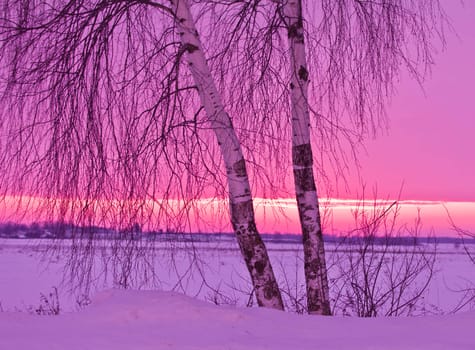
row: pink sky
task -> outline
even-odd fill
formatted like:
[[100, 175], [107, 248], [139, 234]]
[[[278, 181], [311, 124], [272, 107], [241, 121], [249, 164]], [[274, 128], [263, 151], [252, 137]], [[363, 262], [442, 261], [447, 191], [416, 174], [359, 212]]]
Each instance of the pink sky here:
[[[440, 234], [450, 234], [449, 226], [445, 208], [449, 210], [458, 225], [475, 230], [475, 97], [473, 85], [475, 81], [475, 1], [465, 1], [463, 7], [460, 1], [445, 0], [442, 1], [456, 33], [447, 31], [447, 48], [435, 56], [435, 64], [432, 68], [432, 75], [425, 84], [423, 89], [416, 83], [403, 76], [397, 87], [397, 92], [388, 108], [389, 130], [366, 142], [366, 152], [360, 155], [362, 178], [366, 186], [367, 198], [371, 199], [373, 186], [378, 186], [378, 196], [385, 198], [397, 198], [400, 190], [403, 185], [401, 221], [412, 222], [420, 208], [426, 232], [431, 226]], [[261, 232], [299, 232], [299, 225], [293, 201], [282, 206], [287, 216], [271, 214], [275, 204], [263, 204], [257, 200], [257, 215]], [[350, 223], [348, 219], [350, 205], [334, 208], [334, 224], [337, 228], [346, 229]], [[356, 190], [361, 191], [361, 185], [355, 177], [347, 179], [350, 192], [339, 190], [339, 198], [357, 198]], [[229, 229], [228, 223], [223, 223], [222, 229]]]
[[[421, 210], [422, 219], [426, 231], [433, 227], [437, 234], [451, 234], [445, 207], [449, 210], [458, 225], [475, 231], [475, 97], [473, 85], [475, 81], [475, 1], [462, 2], [450, 0], [444, 0], [443, 5], [454, 29], [446, 31], [447, 47], [435, 56], [435, 63], [432, 67], [432, 74], [422, 88], [415, 82], [403, 75], [397, 87], [397, 92], [387, 110], [390, 128], [387, 132], [383, 132], [375, 139], [366, 141], [366, 153], [360, 154], [361, 176], [366, 187], [366, 197], [371, 198], [373, 188], [377, 187], [378, 196], [385, 198], [397, 198], [402, 187], [402, 200], [416, 200], [418, 204], [402, 202], [401, 220], [411, 222], [417, 214], [417, 207]], [[349, 192], [339, 190], [339, 197], [357, 198], [357, 191], [361, 191], [361, 185], [356, 177], [348, 179]], [[341, 216], [340, 228], [345, 227], [347, 214]], [[294, 218], [289, 224], [294, 227], [298, 227], [297, 222]]]
[[[475, 232], [475, 222], [473, 218], [475, 211], [475, 202], [454, 202], [420, 201], [403, 200], [399, 202], [399, 214], [396, 226], [401, 227], [405, 225], [410, 229], [414, 228], [416, 220], [420, 212], [421, 223], [419, 235], [424, 236], [434, 234], [440, 236], [455, 236], [456, 232], [452, 228], [448, 213], [457, 226]], [[275, 233], [300, 232], [297, 209], [294, 200], [268, 202], [262, 202], [256, 199], [256, 215], [259, 221], [259, 229], [263, 232]], [[352, 214], [357, 207], [359, 201], [334, 199], [328, 200], [322, 199], [322, 215], [327, 218], [323, 220], [325, 233], [337, 234], [354, 230], [356, 226]], [[379, 209], [384, 210], [389, 207], [392, 201], [381, 201]], [[367, 212], [371, 215], [372, 205], [371, 199], [366, 205]], [[283, 209], [287, 218], [282, 215], [279, 209]], [[409, 234], [405, 231], [401, 234]]]
[[[421, 223], [418, 234], [422, 236], [434, 234], [440, 236], [452, 236], [456, 235], [451, 225], [448, 213], [457, 226], [475, 232], [475, 222], [472, 217], [475, 210], [475, 201], [470, 202], [450, 201], [430, 201], [400, 200], [396, 227], [406, 226], [410, 229], [414, 228], [416, 220], [420, 213]], [[300, 233], [300, 226], [295, 199], [269, 199], [255, 198], [254, 203], [257, 223], [259, 231], [263, 233]], [[197, 200], [194, 206], [189, 209], [189, 221], [192, 232], [232, 232], [229, 217], [227, 200], [218, 200], [214, 198]], [[338, 234], [353, 231], [358, 227], [365, 226], [365, 223], [355, 223], [353, 215], [358, 207], [362, 213], [362, 201], [348, 199], [320, 198], [320, 205], [325, 234]], [[50, 220], [50, 216], [42, 212], [35, 212], [45, 204], [43, 199], [32, 197], [24, 197], [21, 213], [28, 212], [23, 216], [18, 216], [18, 212], [11, 208], [17, 208], [18, 198], [6, 197], [4, 201], [0, 201], [0, 221], [21, 221], [27, 223]], [[167, 229], [166, 227], [153, 225], [160, 221], [159, 214], [154, 210], [143, 224], [142, 229], [147, 230]], [[373, 215], [374, 203], [372, 199], [368, 198], [365, 203], [365, 210], [369, 219], [366, 223], [374, 222], [372, 218], [378, 217], [382, 214]], [[376, 209], [378, 213], [387, 210], [394, 201], [393, 199], [377, 200]], [[112, 218], [118, 215], [113, 213], [111, 208], [109, 218], [95, 223], [99, 225], [115, 225]], [[168, 204], [177, 209], [182, 208], [182, 201], [172, 201]], [[98, 201], [97, 208], [106, 205], [110, 207], [109, 201], [105, 203]], [[401, 231], [402, 235], [411, 235], [410, 231]], [[151, 205], [153, 201], [147, 201], [145, 205]], [[96, 220], [100, 218], [98, 208]], [[193, 208], [200, 208], [198, 212]], [[393, 210], [388, 216], [392, 216]], [[32, 215], [27, 213], [37, 213]]]
[[[433, 229], [438, 235], [452, 235], [446, 208], [458, 225], [475, 231], [475, 95], [473, 85], [475, 81], [475, 1], [442, 0], [442, 4], [455, 31], [446, 31], [447, 46], [435, 56], [435, 63], [432, 67], [432, 73], [422, 88], [404, 75], [396, 86], [397, 92], [387, 109], [390, 128], [365, 144], [366, 153], [360, 153], [361, 177], [366, 187], [366, 197], [371, 200], [373, 188], [377, 187], [378, 196], [385, 198], [397, 198], [402, 187], [401, 222], [412, 223], [420, 208], [425, 233]], [[293, 206], [288, 211], [290, 220], [278, 224], [269, 216], [261, 225], [264, 231], [299, 231], [296, 210]], [[344, 230], [350, 225], [349, 206], [338, 206], [333, 210], [335, 226]], [[342, 198], [357, 198], [362, 187], [357, 178], [348, 178], [349, 193], [341, 188], [338, 195]]]
[[447, 31], [447, 46], [445, 51], [435, 56], [435, 64], [432, 69], [432, 75], [424, 86], [424, 92], [416, 82], [403, 78], [397, 89], [397, 93], [388, 109], [390, 128], [386, 134], [366, 143], [367, 153], [360, 156], [362, 168], [362, 176], [368, 187], [378, 184], [378, 192], [396, 195], [404, 182], [403, 197], [407, 199], [445, 201], [475, 201], [475, 95], [473, 85], [475, 81], [475, 1], [465, 1], [463, 7], [459, 1], [447, 0], [442, 2], [458, 37]]

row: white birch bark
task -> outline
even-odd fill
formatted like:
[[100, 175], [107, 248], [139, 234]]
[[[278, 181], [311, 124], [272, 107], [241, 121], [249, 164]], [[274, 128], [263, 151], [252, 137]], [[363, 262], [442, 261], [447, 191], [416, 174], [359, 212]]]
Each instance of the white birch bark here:
[[308, 313], [330, 315], [329, 292], [325, 256], [318, 199], [313, 170], [313, 158], [310, 140], [310, 121], [308, 99], [308, 72], [306, 60], [303, 23], [302, 6], [301, 0], [284, 0], [282, 3], [288, 31], [291, 67], [291, 81], [290, 86], [291, 106], [292, 144], [292, 155], [294, 179], [297, 202], [302, 231], [304, 250], [304, 262], [307, 296]]
[[266, 248], [256, 228], [252, 198], [245, 162], [239, 140], [228, 114], [225, 110], [205, 57], [199, 37], [187, 0], [170, 0], [176, 17], [176, 23], [183, 49], [186, 50], [186, 59], [198, 90], [201, 101], [207, 114], [209, 125], [215, 133], [226, 167], [229, 191], [231, 218], [233, 228], [252, 280], [259, 306], [283, 310], [283, 304], [279, 288], [272, 269]]

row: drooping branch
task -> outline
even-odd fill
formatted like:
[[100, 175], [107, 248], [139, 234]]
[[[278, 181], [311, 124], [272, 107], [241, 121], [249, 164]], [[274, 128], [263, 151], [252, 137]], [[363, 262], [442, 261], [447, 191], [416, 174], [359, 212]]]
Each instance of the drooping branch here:
[[[2, 1], [0, 21], [0, 147], [0, 187], [2, 203], [16, 211], [10, 215], [28, 220], [53, 220], [83, 228], [72, 231], [72, 248], [66, 245], [71, 276], [89, 282], [94, 279], [90, 274], [95, 259], [103, 249], [112, 249], [112, 255], [102, 255], [105, 273], [112, 271], [116, 277], [130, 275], [125, 285], [135, 279], [138, 284], [147, 271], [153, 276], [153, 240], [137, 240], [137, 226], [146, 231], [187, 231], [197, 226], [194, 218], [201, 215], [199, 200], [204, 197], [223, 197], [226, 193], [224, 168], [220, 163], [213, 136], [205, 124], [195, 86], [187, 69], [183, 69], [183, 53], [175, 36], [174, 17], [143, 2], [135, 1], [72, 1], [61, 3], [25, 1], [16, 2]], [[114, 229], [117, 240], [94, 234], [101, 225]]]

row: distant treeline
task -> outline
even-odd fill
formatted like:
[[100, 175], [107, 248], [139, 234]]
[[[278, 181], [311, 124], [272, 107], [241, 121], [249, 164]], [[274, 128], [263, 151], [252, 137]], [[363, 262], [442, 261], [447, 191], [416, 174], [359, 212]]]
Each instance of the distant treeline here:
[[[32, 239], [45, 238], [66, 239], [79, 236], [86, 237], [93, 237], [103, 239], [118, 239], [125, 238], [146, 239], [174, 241], [192, 241], [199, 242], [222, 241], [235, 241], [234, 233], [205, 233], [201, 232], [193, 233], [181, 233], [171, 230], [142, 231], [140, 224], [135, 224], [124, 230], [118, 230], [110, 228], [98, 226], [79, 226], [71, 223], [53, 222], [35, 222], [31, 224], [26, 224], [11, 222], [0, 222], [0, 238], [14, 238], [18, 239], [27, 238]], [[413, 237], [409, 236], [387, 237], [376, 236], [366, 237], [335, 235], [324, 235], [324, 239], [326, 243], [358, 245], [362, 243], [366, 240], [371, 240], [371, 243], [377, 245], [406, 245], [411, 246], [416, 244], [439, 243], [452, 243], [456, 244], [462, 242], [462, 238], [456, 237]], [[263, 240], [268, 242], [289, 243], [301, 243], [301, 237], [299, 234], [283, 233], [275, 233], [273, 234], [262, 234]], [[475, 244], [475, 239], [463, 239], [465, 243]]]
[[[353, 235], [347, 236], [343, 233], [340, 235], [324, 235], [324, 239], [325, 243], [341, 244], [360, 245], [366, 241], [370, 240], [372, 244], [379, 245], [405, 245], [410, 246], [420, 244], [447, 243], [461, 243], [463, 242], [471, 244], [475, 244], [475, 239], [456, 237], [439, 236], [435, 237], [434, 236], [426, 237], [402, 236], [375, 236], [365, 237]], [[298, 234], [282, 234], [263, 234], [263, 239], [266, 241], [293, 242], [291, 243], [301, 242], [301, 236]]]
[[143, 238], [148, 239], [156, 237], [161, 237], [176, 238], [176, 240], [190, 240], [194, 237], [211, 236], [221, 237], [223, 234], [200, 233], [192, 234], [178, 233], [172, 230], [142, 231], [140, 224], [134, 224], [124, 229], [117, 229], [99, 226], [79, 226], [71, 223], [53, 222], [35, 222], [31, 224], [27, 224], [11, 222], [0, 222], [0, 238], [55, 238], [90, 237], [94, 237], [102, 239], [107, 239], [134, 238], [138, 239]]
[[26, 224], [11, 222], [0, 223], [0, 237], [7, 238], [66, 238], [72, 236], [73, 232], [77, 232], [80, 230], [89, 230], [92, 232], [103, 232], [107, 228], [97, 227], [80, 227], [69, 223], [53, 222], [34, 222], [31, 224]]

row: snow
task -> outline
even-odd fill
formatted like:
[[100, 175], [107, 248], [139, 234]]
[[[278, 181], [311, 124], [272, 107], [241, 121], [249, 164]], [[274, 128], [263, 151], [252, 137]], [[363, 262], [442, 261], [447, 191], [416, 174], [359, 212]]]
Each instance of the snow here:
[[[232, 248], [230, 242], [195, 245], [197, 255], [204, 261], [199, 270], [191, 268], [189, 276], [183, 273], [189, 268], [188, 251], [178, 248], [173, 258], [176, 264], [172, 270], [168, 266], [171, 258], [165, 247], [157, 247], [157, 261], [165, 268], [156, 270], [163, 284], [155, 288], [185, 292], [193, 298], [175, 292], [108, 289], [111, 285], [99, 285], [98, 289], [107, 288], [95, 294], [91, 305], [80, 307], [76, 304], [79, 294], [69, 294], [67, 287], [61, 284], [62, 263], [60, 257], [42, 264], [40, 252], [49, 246], [47, 241], [32, 243], [25, 240], [0, 240], [0, 350], [67, 349], [115, 349], [303, 349], [475, 349], [475, 337], [472, 330], [475, 319], [475, 311], [433, 316], [364, 319], [338, 316], [334, 317], [308, 316], [263, 309], [242, 307], [247, 302], [245, 268], [237, 250]], [[430, 289], [425, 297], [427, 305], [435, 305], [437, 310], [448, 313], [460, 299], [460, 294], [453, 291], [465, 287], [467, 281], [475, 281], [475, 269], [462, 250], [452, 245], [441, 245], [438, 250], [436, 273]], [[287, 244], [269, 244], [269, 252], [277, 273], [282, 279], [283, 269], [287, 271], [291, 286], [295, 277], [301, 285], [302, 268], [297, 245]], [[34, 313], [40, 303], [40, 292], [47, 296], [54, 286], [58, 288], [61, 311], [59, 316], [39, 316]], [[219, 303], [236, 302], [240, 307], [230, 305], [218, 306], [204, 300], [212, 300], [214, 287], [230, 299], [217, 299]], [[332, 257], [332, 246], [328, 245], [328, 255]], [[206, 286], [200, 277], [202, 273], [206, 278]], [[177, 282], [181, 278], [180, 288]]]
[[64, 350], [112, 349], [116, 350], [177, 349], [324, 349], [330, 350], [337, 349], [475, 349], [473, 326], [475, 322], [475, 312], [454, 315], [405, 318], [375, 318], [371, 319], [298, 315], [273, 310], [224, 306], [217, 306], [172, 292], [108, 290], [97, 294], [90, 306], [80, 312], [63, 314], [58, 316], [38, 316], [22, 313], [0, 312], [0, 349], [33, 350], [37, 349]]
[[[164, 243], [157, 243], [155, 254], [155, 272], [158, 280], [156, 284], [141, 285], [134, 288], [147, 289], [173, 290], [204, 300], [214, 300], [218, 303], [236, 304], [243, 307], [247, 304], [252, 287], [245, 267], [236, 244], [231, 242], [195, 242], [192, 247], [184, 243], [176, 243], [171, 247]], [[35, 241], [0, 239], [0, 310], [9, 311], [25, 311], [37, 308], [40, 303], [40, 294], [48, 296], [54, 287], [58, 288], [59, 300], [62, 312], [77, 311], [79, 301], [84, 300], [83, 291], [75, 289], [70, 294], [70, 286], [62, 284], [64, 262], [60, 256], [52, 256], [53, 260], [43, 260], [41, 253], [52, 243], [45, 240]], [[425, 313], [447, 313], [455, 309], [463, 295], [460, 291], [470, 286], [475, 287], [475, 268], [462, 249], [451, 244], [440, 245], [437, 249], [437, 258], [434, 275], [430, 287], [423, 300]], [[268, 243], [268, 247], [273, 266], [281, 287], [288, 287], [290, 293], [299, 294], [305, 292], [301, 244]], [[339, 256], [334, 254], [335, 245], [327, 244], [327, 258], [331, 282], [335, 278], [338, 272], [336, 261]], [[97, 275], [97, 285], [93, 293], [105, 289], [118, 287], [112, 281], [105, 282]], [[463, 310], [467, 311], [475, 306], [472, 302]]]

